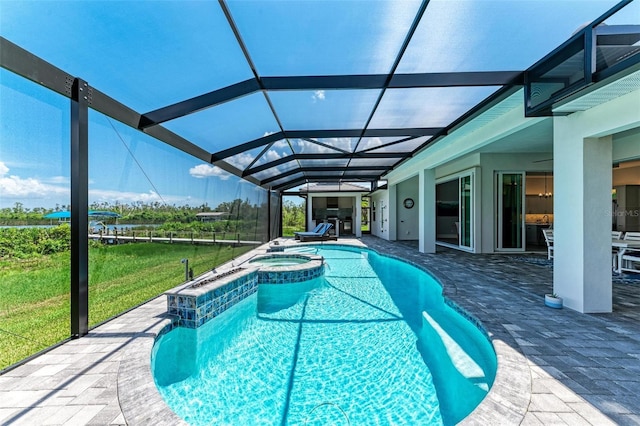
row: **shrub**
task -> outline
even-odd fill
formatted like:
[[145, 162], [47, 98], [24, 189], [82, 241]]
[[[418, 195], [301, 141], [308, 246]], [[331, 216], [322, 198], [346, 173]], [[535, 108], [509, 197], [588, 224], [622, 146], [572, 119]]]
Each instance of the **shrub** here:
[[0, 258], [11, 258], [24, 259], [36, 256], [58, 253], [70, 250], [70, 227], [67, 223], [51, 228], [37, 228], [33, 227], [25, 228], [0, 228]]

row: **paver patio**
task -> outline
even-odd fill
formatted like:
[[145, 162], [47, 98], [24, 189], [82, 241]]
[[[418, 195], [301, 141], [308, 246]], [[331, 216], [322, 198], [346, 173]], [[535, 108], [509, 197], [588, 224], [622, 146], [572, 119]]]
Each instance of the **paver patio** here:
[[[445, 295], [478, 319], [490, 333], [498, 354], [499, 370], [495, 385], [487, 398], [466, 422], [472, 424], [566, 424], [571, 425], [640, 424], [640, 279], [613, 282], [614, 312], [610, 314], [586, 315], [567, 309], [553, 310], [543, 306], [543, 295], [551, 290], [552, 268], [532, 262], [520, 255], [474, 255], [439, 247], [437, 254], [421, 254], [413, 242], [392, 242], [366, 236], [357, 241], [379, 252], [396, 256], [429, 269], [443, 283]], [[167, 322], [165, 297], [160, 297], [91, 331], [88, 336], [68, 342], [0, 376], [0, 424], [54, 424], [63, 425], [174, 424], [176, 420], [159, 401], [150, 401], [143, 396], [156, 390], [148, 378], [148, 353], [156, 334]], [[139, 361], [133, 361], [132, 353]]]

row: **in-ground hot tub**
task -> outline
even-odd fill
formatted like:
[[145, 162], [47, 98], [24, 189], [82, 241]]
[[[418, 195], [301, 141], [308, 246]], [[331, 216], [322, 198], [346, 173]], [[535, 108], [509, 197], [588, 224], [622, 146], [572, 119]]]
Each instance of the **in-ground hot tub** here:
[[251, 260], [249, 263], [258, 265], [263, 266], [272, 267], [297, 265], [306, 263], [310, 261], [310, 259], [305, 257], [279, 256], [265, 256], [260, 258]]
[[311, 280], [324, 274], [324, 260], [322, 256], [307, 254], [281, 253], [271, 253], [264, 255], [256, 256], [247, 263], [253, 266], [258, 266], [258, 284], [288, 284]]
[[324, 275], [324, 260], [322, 256], [307, 254], [272, 253], [267, 255], [257, 256], [239, 267], [220, 273], [211, 272], [186, 286], [167, 291], [167, 313], [176, 316], [176, 324], [188, 328], [198, 328], [228, 309], [240, 302], [258, 290], [258, 284], [289, 284], [300, 283], [313, 280]]

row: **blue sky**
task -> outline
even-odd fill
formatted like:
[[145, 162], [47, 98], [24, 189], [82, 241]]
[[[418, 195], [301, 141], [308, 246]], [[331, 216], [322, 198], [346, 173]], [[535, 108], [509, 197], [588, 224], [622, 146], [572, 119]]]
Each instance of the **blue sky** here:
[[[141, 113], [251, 78], [252, 74], [216, 1], [10, 1], [0, 0], [0, 34]], [[420, 2], [413, 1], [228, 1], [229, 7], [261, 76], [381, 73], [388, 72]], [[553, 0], [543, 1], [433, 0], [397, 71], [403, 72], [523, 70], [568, 38], [581, 25], [596, 18], [616, 3], [612, 0]], [[236, 198], [265, 199], [262, 190], [92, 111], [90, 130], [90, 201], [157, 201], [171, 204], [212, 205]], [[0, 76], [0, 207], [10, 207], [18, 200], [28, 207], [49, 207], [69, 203], [69, 101], [1, 69]], [[166, 127], [213, 152], [280, 130], [263, 96], [258, 93], [166, 123]], [[286, 129], [317, 128], [345, 128], [362, 125], [379, 91], [331, 91], [273, 92], [271, 98]], [[375, 126], [442, 126], [496, 89], [482, 88], [462, 93], [455, 90], [388, 91], [371, 125]], [[280, 143], [267, 155], [273, 160], [291, 152]], [[443, 99], [438, 111], [428, 110], [423, 100], [432, 97]], [[247, 164], [258, 152], [236, 158], [237, 164]], [[637, 1], [630, 5], [638, 12]]]
[[[238, 198], [247, 198], [256, 203], [266, 201], [264, 191], [221, 170], [213, 167], [90, 109], [89, 157], [90, 202], [131, 203], [138, 201], [197, 206], [206, 203], [213, 207], [221, 202]], [[66, 98], [32, 84], [24, 84], [23, 80], [5, 70], [0, 70], [2, 93], [0, 100], [2, 142], [0, 146], [0, 207], [10, 207], [19, 201], [27, 208], [40, 207], [52, 208], [57, 205], [68, 205], [70, 201], [69, 184], [69, 104]]]

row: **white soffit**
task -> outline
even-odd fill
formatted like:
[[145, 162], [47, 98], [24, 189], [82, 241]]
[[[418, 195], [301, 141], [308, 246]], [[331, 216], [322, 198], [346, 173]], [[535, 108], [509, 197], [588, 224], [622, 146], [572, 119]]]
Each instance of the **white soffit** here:
[[475, 131], [498, 118], [517, 107], [524, 105], [524, 92], [522, 88], [507, 98], [495, 105], [491, 107], [460, 127], [451, 132], [445, 139], [450, 138], [461, 138]]
[[593, 107], [600, 105], [631, 92], [640, 89], [640, 70], [595, 90], [579, 98], [566, 103], [553, 109], [553, 113], [568, 113], [587, 110]]

